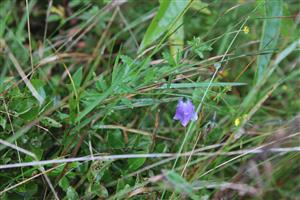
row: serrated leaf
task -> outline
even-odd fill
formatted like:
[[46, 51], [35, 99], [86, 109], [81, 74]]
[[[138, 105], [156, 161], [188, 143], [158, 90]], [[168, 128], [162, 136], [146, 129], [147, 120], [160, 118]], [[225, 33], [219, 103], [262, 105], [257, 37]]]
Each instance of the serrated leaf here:
[[196, 54], [202, 59], [204, 58], [204, 57], [203, 53], [207, 51], [211, 51], [212, 49], [213, 48], [209, 45], [203, 42], [202, 41], [200, 37], [195, 37], [190, 41], [188, 41], [188, 45], [191, 46], [191, 50]]

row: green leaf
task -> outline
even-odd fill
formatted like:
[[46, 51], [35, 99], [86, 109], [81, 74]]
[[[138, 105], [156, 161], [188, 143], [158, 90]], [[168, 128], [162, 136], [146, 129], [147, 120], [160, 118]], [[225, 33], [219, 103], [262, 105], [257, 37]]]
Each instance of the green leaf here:
[[3, 130], [5, 130], [7, 121], [5, 117], [4, 119], [1, 115], [0, 118], [0, 126], [1, 126]]
[[75, 121], [77, 112], [77, 108], [78, 102], [77, 100], [74, 96], [70, 98], [68, 104], [69, 102], [69, 118], [71, 123], [73, 124]]
[[264, 19], [263, 29], [260, 46], [260, 52], [267, 52], [258, 56], [257, 64], [257, 68], [255, 76], [255, 83], [258, 84], [262, 79], [267, 71], [268, 67], [272, 54], [276, 48], [280, 32], [280, 26], [281, 20], [280, 16], [282, 15], [282, 9], [283, 5], [282, 0], [265, 0], [265, 4], [266, 19]]
[[125, 145], [124, 141], [123, 136], [120, 130], [116, 129], [118, 130], [110, 131], [108, 131], [108, 134], [107, 141], [110, 147], [117, 149], [117, 148], [121, 148], [125, 147]]
[[208, 8], [208, 3], [205, 3], [200, 0], [194, 0], [191, 6], [191, 9], [198, 10], [196, 11], [200, 12], [204, 14], [209, 14], [207, 15], [211, 14], [211, 12]]
[[[34, 119], [38, 116], [39, 110], [38, 106], [34, 105], [33, 105], [29, 108], [31, 109], [25, 110], [27, 111], [21, 114], [20, 115], [21, 118], [27, 121], [30, 121]], [[25, 106], [26, 104], [29, 105], [28, 101], [27, 103], [26, 101]]]
[[96, 182], [92, 184], [91, 188], [91, 192], [96, 195], [97, 195], [97, 197], [103, 198], [107, 198], [108, 196], [108, 192], [106, 188], [98, 182]]
[[37, 193], [38, 189], [38, 185], [34, 183], [30, 183], [32, 184], [25, 184], [27, 185], [17, 187], [18, 194], [19, 193], [23, 195], [23, 196], [27, 196], [27, 199], [32, 199], [33, 196], [35, 196], [33, 195]]
[[95, 85], [97, 89], [103, 91], [107, 89], [108, 87], [103, 75], [100, 75], [99, 79], [96, 81]]
[[207, 51], [211, 51], [212, 49], [212, 47], [211, 46], [207, 44], [202, 42], [200, 37], [195, 37], [190, 41], [188, 41], [188, 45], [191, 46], [191, 50], [196, 54], [202, 59], [204, 58], [204, 57], [203, 53]]
[[166, 181], [171, 185], [171, 187], [175, 189], [175, 191], [189, 196], [192, 199], [200, 199], [194, 192], [192, 186], [183, 178], [180, 175], [173, 171], [167, 171], [165, 174]]
[[0, 20], [0, 38], [3, 38], [5, 31], [5, 29], [7, 22], [11, 16], [11, 12], [7, 12], [10, 8], [12, 3], [13, 2], [7, 1], [3, 3], [2, 4], [0, 10], [0, 18], [1, 16], [2, 20]]
[[78, 122], [89, 113], [104, 100], [112, 93], [113, 89], [111, 86], [110, 88], [109, 88], [101, 94], [99, 92], [99, 96], [91, 103], [81, 112], [80, 111], [78, 118], [74, 121], [77, 122]]
[[79, 199], [79, 197], [75, 189], [70, 186], [70, 187], [67, 188], [67, 199], [70, 200], [75, 200]]
[[73, 80], [76, 88], [77, 90], [80, 86], [82, 81], [82, 75], [83, 77], [82, 72], [82, 67], [80, 67], [75, 73], [73, 76]]
[[169, 38], [170, 48], [170, 54], [175, 57], [180, 54], [183, 50], [184, 46], [184, 29], [183, 16], [181, 16], [176, 22], [173, 29], [170, 30], [171, 34], [172, 33]]
[[190, 1], [191, 0], [182, 0], [178, 1], [170, 0], [162, 0], [158, 11], [157, 14], [152, 21], [145, 34], [139, 49], [139, 51], [141, 51], [154, 42], [161, 36], [166, 32], [170, 30], [175, 27], [176, 20], [179, 20], [180, 17], [188, 5]]
[[108, 170], [111, 165], [112, 161], [104, 161], [106, 162], [100, 161], [94, 161], [91, 165], [90, 172], [88, 174], [87, 178], [91, 183], [95, 181], [99, 181], [103, 179], [102, 178], [107, 170]]
[[130, 158], [129, 160], [128, 158], [129, 171], [134, 171], [140, 168], [145, 163], [146, 159], [147, 158]]
[[121, 99], [121, 102], [128, 107], [132, 109], [134, 108], [133, 104], [132, 103], [130, 99], [129, 101], [129, 99], [125, 97]]
[[34, 87], [40, 96], [45, 100], [46, 98], [46, 93], [44, 89], [44, 85], [45, 85], [44, 81], [40, 79], [32, 79], [31, 82]]
[[67, 191], [70, 186], [68, 178], [65, 176], [64, 176], [60, 179], [59, 184], [59, 186], [65, 191]]
[[40, 121], [42, 124], [48, 127], [53, 127], [58, 128], [62, 127], [62, 124], [53, 119], [49, 117], [43, 117]]

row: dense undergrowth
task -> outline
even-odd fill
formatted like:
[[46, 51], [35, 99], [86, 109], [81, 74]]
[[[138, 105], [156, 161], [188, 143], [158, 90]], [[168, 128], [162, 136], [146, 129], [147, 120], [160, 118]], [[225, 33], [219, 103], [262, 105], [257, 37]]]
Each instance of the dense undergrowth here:
[[[300, 2], [296, 0], [261, 0], [257, 1], [237, 0], [224, 1], [174, 0], [148, 1], [144, 0], [62, 1], [12, 0], [0, 0], [0, 7], [0, 199], [300, 199], [299, 155], [300, 147], [300, 78], [299, 58], [300, 36]], [[181, 101], [192, 101], [196, 115], [186, 127], [174, 119], [177, 103]]]

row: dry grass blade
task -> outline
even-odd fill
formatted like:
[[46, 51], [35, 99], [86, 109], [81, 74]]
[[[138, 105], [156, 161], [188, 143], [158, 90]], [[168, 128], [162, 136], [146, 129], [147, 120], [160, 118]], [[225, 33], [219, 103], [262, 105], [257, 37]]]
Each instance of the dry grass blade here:
[[[219, 155], [228, 156], [239, 155], [223, 163], [201, 175], [203, 176], [222, 166], [223, 166], [237, 159], [250, 154], [258, 154], [263, 153], [267, 151], [270, 152], [281, 153], [298, 152], [300, 151], [300, 147], [278, 148], [271, 148], [264, 151], [264, 148], [279, 141], [274, 141], [269, 143], [262, 145], [253, 149], [249, 149], [229, 152], [199, 152], [197, 149], [192, 152], [185, 152], [180, 154], [174, 153], [164, 153], [142, 154], [123, 154], [111, 155], [95, 156], [95, 154], [92, 156], [90, 155], [79, 157], [63, 159], [57, 159], [49, 160], [37, 161], [18, 163], [12, 164], [0, 165], [0, 169], [6, 169], [22, 167], [34, 166], [65, 163], [78, 162], [82, 162], [102, 160], [102, 161], [113, 160], [123, 159], [138, 158], [162, 158], [177, 157], [198, 156], [209, 156], [207, 157]], [[284, 138], [285, 139], [293, 137], [300, 135], [300, 131], [288, 137]]]

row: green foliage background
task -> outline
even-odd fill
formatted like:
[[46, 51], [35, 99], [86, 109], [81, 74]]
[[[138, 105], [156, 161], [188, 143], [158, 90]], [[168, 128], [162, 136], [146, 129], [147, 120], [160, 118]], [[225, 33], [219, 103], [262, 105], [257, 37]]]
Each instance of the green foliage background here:
[[[299, 175], [300, 71], [299, 65], [300, 29], [300, 4], [298, 0], [259, 0], [255, 1], [237, 0], [224, 1], [214, 0], [172, 0], [150, 1], [143, 0], [79, 1], [0, 0], [0, 199], [300, 199]], [[173, 119], [177, 102], [181, 98], [191, 99], [198, 113], [199, 119], [185, 127]]]

